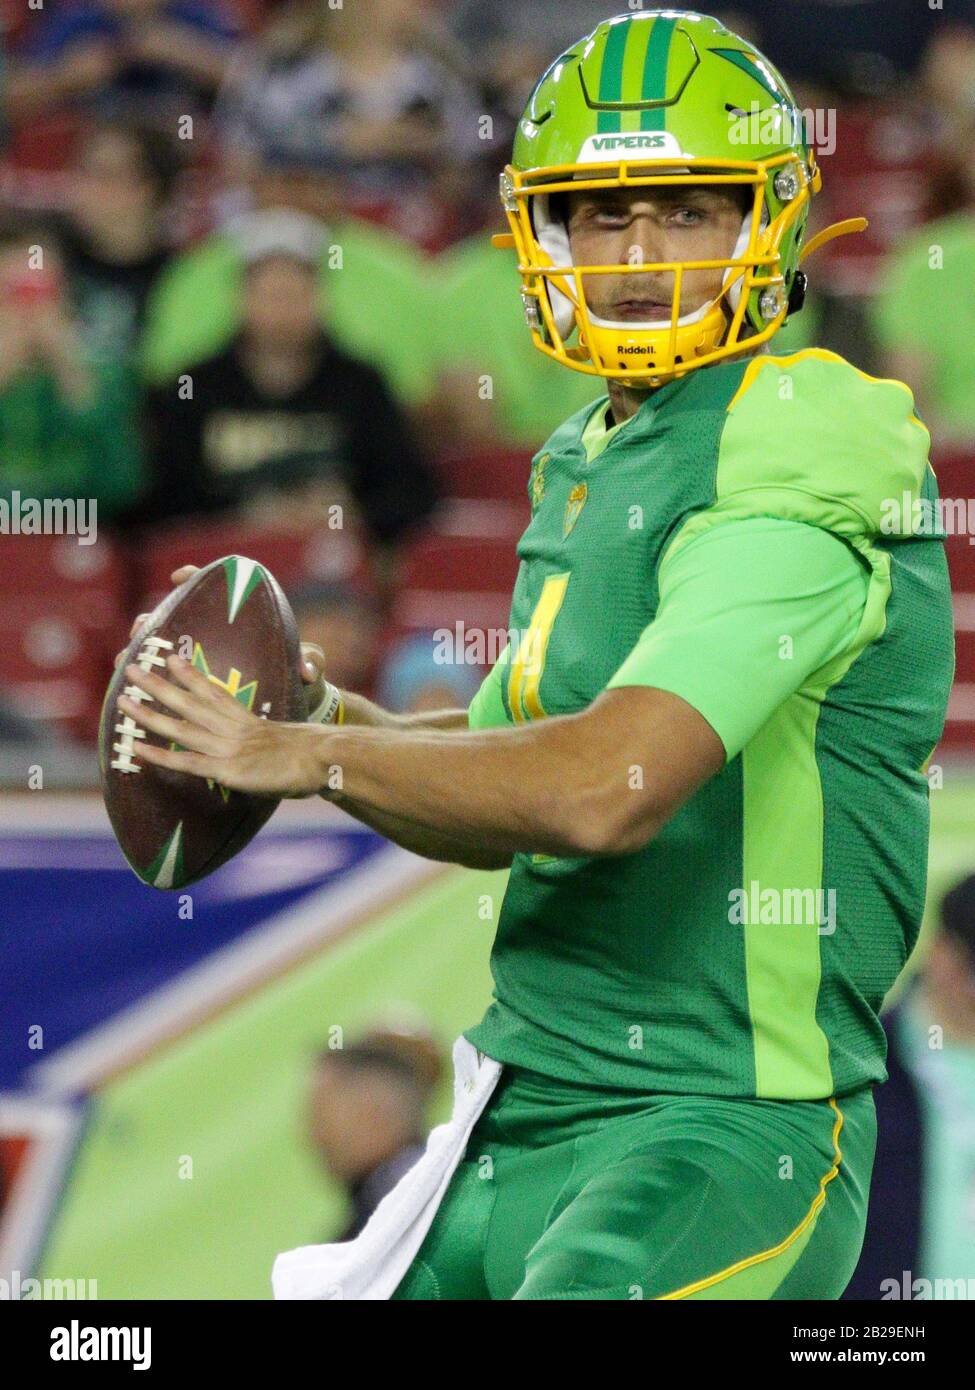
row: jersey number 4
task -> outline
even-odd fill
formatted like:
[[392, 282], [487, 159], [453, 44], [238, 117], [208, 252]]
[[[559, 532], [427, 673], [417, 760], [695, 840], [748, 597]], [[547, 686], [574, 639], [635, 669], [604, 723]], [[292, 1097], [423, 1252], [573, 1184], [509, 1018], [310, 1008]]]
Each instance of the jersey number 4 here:
[[540, 596], [532, 614], [528, 628], [522, 635], [510, 667], [508, 682], [508, 700], [512, 719], [517, 722], [544, 717], [546, 712], [541, 703], [539, 690], [552, 628], [563, 603], [570, 576], [569, 572], [548, 576], [544, 582]]

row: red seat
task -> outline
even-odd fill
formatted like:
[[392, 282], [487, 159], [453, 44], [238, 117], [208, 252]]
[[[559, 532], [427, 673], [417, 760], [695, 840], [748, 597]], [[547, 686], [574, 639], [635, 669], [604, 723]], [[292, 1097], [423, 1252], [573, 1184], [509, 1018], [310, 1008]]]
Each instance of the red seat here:
[[123, 549], [115, 539], [102, 531], [93, 544], [82, 544], [79, 537], [67, 535], [0, 535], [0, 599], [25, 594], [84, 594], [92, 607], [91, 622], [111, 622], [130, 599], [126, 591], [127, 573]]
[[818, 252], [810, 262], [815, 276], [819, 267], [835, 292], [861, 295], [869, 293], [882, 258], [921, 222], [929, 189], [930, 157], [927, 134], [916, 117], [899, 103], [884, 106], [874, 103], [845, 105], [836, 112], [835, 149], [832, 154], [818, 153], [823, 175], [822, 204], [812, 231], [827, 223], [863, 214], [871, 224], [865, 232], [835, 240]]
[[511, 534], [490, 535], [446, 534], [439, 529], [415, 542], [405, 557], [400, 587], [393, 606], [391, 632], [399, 636], [446, 627], [454, 630], [457, 624], [474, 635], [507, 627], [518, 562], [515, 546], [516, 537]]
[[92, 739], [97, 731], [98, 713], [112, 669], [112, 656], [121, 643], [119, 613], [109, 627], [92, 621], [93, 614], [83, 592], [65, 591], [61, 593], [23, 593], [14, 607], [0, 608], [0, 686], [6, 699], [23, 715], [54, 725], [81, 739]]
[[962, 449], [943, 449], [937, 448], [933, 450], [931, 462], [937, 478], [940, 495], [947, 497], [970, 497], [975, 477], [975, 451]]
[[310, 581], [348, 581], [359, 578], [368, 567], [368, 555], [362, 535], [352, 529], [331, 530], [318, 524], [301, 529], [271, 530], [224, 522], [219, 524], [181, 524], [149, 534], [142, 548], [140, 558], [140, 605], [143, 610], [151, 609], [171, 590], [171, 572], [185, 563], [203, 566], [228, 554], [242, 554], [254, 559], [268, 568], [286, 592]]
[[128, 574], [120, 545], [102, 533], [93, 545], [82, 545], [74, 536], [10, 535], [0, 536], [0, 686], [10, 702], [24, 714], [58, 726], [81, 738], [93, 737], [113, 654], [122, 646], [129, 622]]
[[452, 497], [509, 500], [523, 504], [527, 520], [528, 500], [527, 488], [532, 454], [527, 451], [505, 450], [459, 450], [443, 453], [436, 462], [445, 492]]

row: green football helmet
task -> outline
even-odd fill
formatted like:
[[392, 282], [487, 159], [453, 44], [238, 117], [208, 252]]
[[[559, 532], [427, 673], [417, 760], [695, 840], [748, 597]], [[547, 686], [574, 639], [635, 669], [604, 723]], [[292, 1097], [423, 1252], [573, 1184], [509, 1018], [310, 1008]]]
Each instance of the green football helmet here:
[[[634, 384], [653, 385], [765, 343], [801, 305], [805, 282], [799, 259], [833, 236], [867, 225], [857, 218], [827, 229], [801, 250], [811, 197], [821, 188], [821, 175], [805, 136], [803, 118], [783, 77], [755, 48], [712, 18], [689, 11], [657, 10], [624, 14], [604, 22], [555, 61], [538, 81], [518, 126], [512, 160], [501, 175], [501, 198], [511, 230], [494, 244], [517, 249], [525, 313], [536, 347], [573, 369]], [[738, 239], [727, 260], [574, 266], [566, 226], [552, 208], [553, 195], [572, 191], [685, 184], [738, 185], [752, 190]], [[613, 323], [597, 317], [585, 302], [584, 275], [672, 272], [673, 290], [670, 318], [650, 323]], [[691, 312], [681, 313], [681, 284], [687, 270], [725, 270], [718, 297]]]

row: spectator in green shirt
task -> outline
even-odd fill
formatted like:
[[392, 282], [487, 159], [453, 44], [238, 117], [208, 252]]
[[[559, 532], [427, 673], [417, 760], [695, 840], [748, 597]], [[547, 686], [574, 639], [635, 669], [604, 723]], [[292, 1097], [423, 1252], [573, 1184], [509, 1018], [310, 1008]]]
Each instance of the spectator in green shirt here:
[[142, 460], [137, 421], [137, 394], [134, 376], [119, 364], [91, 360], [65, 294], [61, 259], [53, 235], [37, 227], [9, 223], [0, 228], [0, 496], [18, 491], [24, 499], [83, 498], [97, 502], [100, 521], [109, 520], [132, 502], [142, 487]]
[[970, 445], [975, 439], [975, 295], [975, 210], [970, 208], [924, 225], [892, 254], [878, 282], [882, 287], [873, 307], [873, 325], [885, 354], [885, 374], [907, 381], [915, 391], [919, 411], [937, 443]]
[[340, 216], [335, 188], [315, 171], [277, 162], [258, 170], [247, 193], [254, 209], [233, 219], [168, 265], [157, 282], [147, 304], [142, 356], [146, 378], [158, 385], [226, 347], [240, 326], [245, 248], [270, 217], [286, 219], [291, 214], [317, 218], [326, 224], [319, 282], [322, 318], [337, 346], [381, 370], [401, 404], [416, 413], [432, 398], [435, 389], [428, 269], [424, 256], [409, 244], [378, 227]]

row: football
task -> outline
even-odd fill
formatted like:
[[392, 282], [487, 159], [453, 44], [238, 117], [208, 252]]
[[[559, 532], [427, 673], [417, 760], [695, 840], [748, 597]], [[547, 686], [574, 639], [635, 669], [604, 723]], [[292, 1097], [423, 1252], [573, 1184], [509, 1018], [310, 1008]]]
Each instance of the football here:
[[135, 761], [136, 742], [147, 739], [159, 746], [176, 746], [145, 729], [116, 707], [122, 692], [143, 700], [150, 698], [127, 682], [124, 667], [133, 662], [147, 671], [164, 669], [166, 656], [175, 651], [260, 717], [288, 721], [305, 720], [306, 708], [299, 668], [301, 644], [293, 612], [274, 577], [257, 562], [238, 555], [213, 561], [172, 592], [141, 624], [119, 663], [106, 694], [100, 720], [99, 757], [104, 800], [114, 833], [130, 866], [142, 881], [158, 889], [178, 890], [206, 876], [241, 850], [270, 818], [279, 800], [243, 794], [191, 775]]

